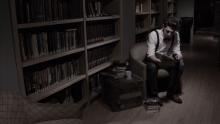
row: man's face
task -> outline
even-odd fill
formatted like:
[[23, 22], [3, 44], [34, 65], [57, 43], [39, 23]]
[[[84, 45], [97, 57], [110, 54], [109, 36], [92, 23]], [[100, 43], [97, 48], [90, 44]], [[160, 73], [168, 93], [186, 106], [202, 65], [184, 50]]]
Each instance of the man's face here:
[[164, 34], [164, 38], [168, 39], [172, 38], [173, 34], [174, 34], [174, 30], [169, 26], [164, 27], [164, 31], [163, 29]]

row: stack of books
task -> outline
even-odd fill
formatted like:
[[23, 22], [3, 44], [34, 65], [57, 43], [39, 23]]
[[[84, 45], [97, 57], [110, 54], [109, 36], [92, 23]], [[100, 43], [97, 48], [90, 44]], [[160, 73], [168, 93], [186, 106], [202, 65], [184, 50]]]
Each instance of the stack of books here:
[[146, 110], [148, 111], [155, 112], [159, 112], [160, 110], [160, 105], [157, 100], [152, 98], [148, 98], [145, 102], [144, 100], [144, 103], [143, 103]]
[[126, 63], [115, 63], [113, 69], [112, 70], [117, 76], [117, 78], [124, 78], [126, 74], [125, 73], [125, 72], [127, 69]]

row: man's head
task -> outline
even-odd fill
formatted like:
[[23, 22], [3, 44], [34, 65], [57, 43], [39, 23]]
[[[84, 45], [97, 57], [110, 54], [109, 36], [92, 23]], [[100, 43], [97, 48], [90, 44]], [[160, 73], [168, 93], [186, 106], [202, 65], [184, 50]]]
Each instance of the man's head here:
[[171, 38], [176, 30], [177, 30], [179, 21], [178, 20], [176, 17], [170, 17], [166, 18], [163, 24], [163, 30], [165, 39], [166, 38]]

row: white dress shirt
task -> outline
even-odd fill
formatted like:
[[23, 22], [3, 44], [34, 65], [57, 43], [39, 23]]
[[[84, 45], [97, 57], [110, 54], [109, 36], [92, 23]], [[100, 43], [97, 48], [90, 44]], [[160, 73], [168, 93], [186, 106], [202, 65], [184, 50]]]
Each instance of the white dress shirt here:
[[[168, 40], [165, 41], [164, 38], [163, 29], [157, 29], [158, 34], [159, 38], [159, 44], [157, 50], [158, 51], [155, 51], [158, 40], [157, 42], [157, 35], [155, 31], [153, 31], [149, 34], [149, 38], [147, 42], [147, 55], [148, 57], [153, 56], [155, 56], [155, 53], [158, 53], [162, 55], [167, 55], [169, 56], [173, 54], [177, 54], [177, 55], [182, 57], [181, 51], [180, 48], [180, 39], [179, 34], [176, 30], [175, 33], [173, 45], [171, 49], [169, 48], [171, 47], [172, 39]], [[170, 52], [169, 50], [170, 49]]]

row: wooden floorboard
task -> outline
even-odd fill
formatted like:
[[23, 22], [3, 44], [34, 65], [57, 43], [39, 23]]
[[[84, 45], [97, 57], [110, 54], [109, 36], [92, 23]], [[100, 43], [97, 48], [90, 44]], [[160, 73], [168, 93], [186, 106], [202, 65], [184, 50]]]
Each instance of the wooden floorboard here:
[[111, 112], [103, 103], [98, 100], [94, 101], [84, 112], [83, 120], [85, 124], [220, 124], [220, 73], [217, 61], [218, 56], [217, 41], [213, 39], [213, 37], [209, 35], [203, 35], [199, 34], [194, 36], [194, 41], [193, 46], [185, 46], [184, 44], [183, 50], [185, 65], [185, 70], [183, 76], [183, 93], [182, 97], [184, 101], [183, 100], [183, 104], [176, 104], [170, 101], [171, 102], [164, 103], [164, 105], [159, 112], [154, 112], [146, 111], [142, 106], [127, 110], [119, 112]]

